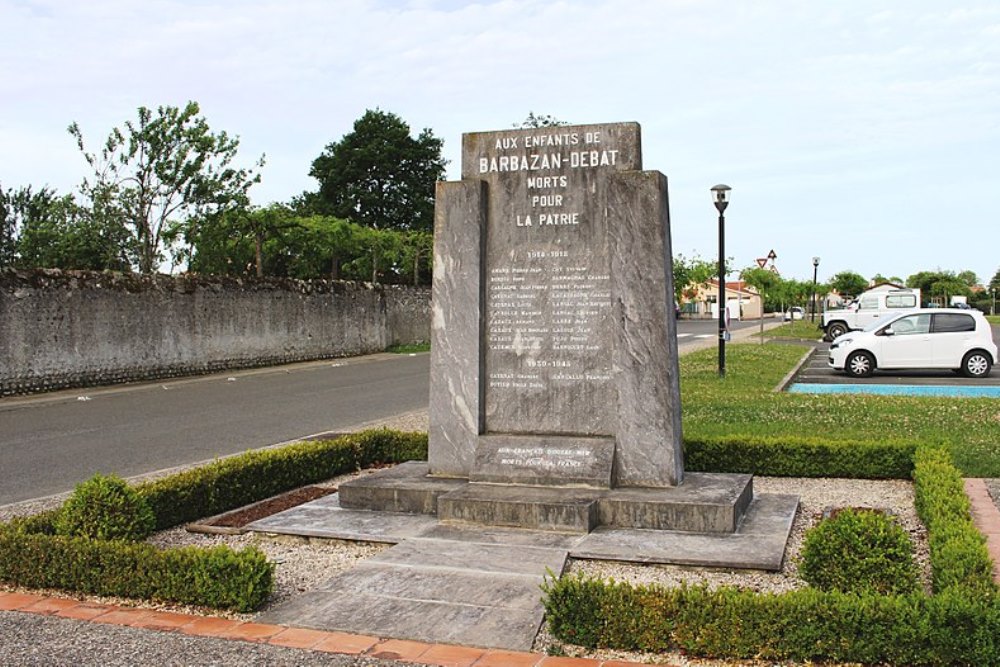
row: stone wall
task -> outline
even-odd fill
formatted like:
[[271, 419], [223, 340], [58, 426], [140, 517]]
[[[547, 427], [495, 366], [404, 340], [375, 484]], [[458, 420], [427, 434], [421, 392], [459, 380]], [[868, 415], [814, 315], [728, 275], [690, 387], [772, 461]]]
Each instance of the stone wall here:
[[117, 383], [378, 352], [388, 346], [429, 340], [430, 294], [428, 289], [334, 281], [309, 281], [191, 276], [142, 276], [114, 273], [0, 270], [0, 396], [79, 386]]

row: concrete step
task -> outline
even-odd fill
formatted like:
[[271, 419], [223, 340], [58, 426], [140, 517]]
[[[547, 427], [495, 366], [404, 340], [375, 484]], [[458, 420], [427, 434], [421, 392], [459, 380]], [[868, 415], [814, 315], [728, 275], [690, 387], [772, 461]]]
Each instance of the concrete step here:
[[430, 477], [427, 462], [411, 461], [346, 482], [339, 487], [339, 503], [342, 508], [349, 509], [425, 514], [436, 515], [438, 497], [465, 485], [467, 480]]
[[470, 484], [443, 495], [438, 500], [438, 517], [441, 521], [456, 522], [580, 533], [588, 533], [598, 525], [599, 513], [598, 503], [599, 491], [558, 487], [541, 487], [475, 483]]

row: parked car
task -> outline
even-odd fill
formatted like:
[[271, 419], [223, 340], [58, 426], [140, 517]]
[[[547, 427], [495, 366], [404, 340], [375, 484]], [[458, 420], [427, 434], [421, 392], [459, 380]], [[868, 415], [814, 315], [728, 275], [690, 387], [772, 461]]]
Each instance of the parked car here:
[[803, 308], [799, 307], [791, 307], [790, 309], [784, 312], [783, 317], [784, 321], [798, 320], [802, 320], [804, 317], [804, 312]]
[[876, 370], [911, 369], [952, 369], [974, 378], [987, 376], [998, 359], [998, 349], [993, 340], [991, 326], [980, 311], [945, 308], [924, 308], [885, 316], [862, 330], [849, 332], [834, 339], [830, 347], [828, 366], [856, 377], [869, 377]]

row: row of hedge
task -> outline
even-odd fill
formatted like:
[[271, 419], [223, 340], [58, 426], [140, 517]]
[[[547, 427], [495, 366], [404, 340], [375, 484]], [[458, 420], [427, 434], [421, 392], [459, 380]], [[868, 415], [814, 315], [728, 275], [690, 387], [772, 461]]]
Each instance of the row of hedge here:
[[916, 446], [912, 443], [888, 441], [876, 442], [831, 442], [818, 437], [802, 436], [735, 436], [731, 437], [696, 438], [684, 437], [685, 468], [689, 471], [743, 473], [782, 477], [838, 477], [864, 479], [910, 479], [913, 473]]
[[[567, 577], [546, 583], [544, 600], [548, 622], [553, 635], [563, 641], [584, 646], [657, 652], [679, 649], [693, 655], [739, 659], [816, 660], [917, 665], [1000, 665], [1000, 598], [992, 578], [992, 565], [982, 537], [973, 526], [960, 475], [942, 450], [921, 447], [912, 460], [917, 510], [929, 531], [934, 594], [887, 595], [829, 592], [807, 589], [781, 594], [764, 594], [732, 588], [636, 586], [583, 577]], [[772, 474], [765, 459], [756, 470], [759, 474]]]
[[[157, 549], [148, 544], [55, 535], [59, 509], [0, 524], [0, 582], [34, 588], [51, 588], [89, 594], [158, 600], [250, 612], [265, 602], [272, 588], [273, 567], [259, 550], [252, 547], [236, 552], [226, 547], [209, 548]], [[352, 434], [329, 440], [301, 442], [279, 448], [252, 451], [135, 486], [154, 513], [157, 529], [163, 529], [234, 509], [306, 485], [375, 464], [427, 458], [427, 434], [398, 432], [381, 429]]]

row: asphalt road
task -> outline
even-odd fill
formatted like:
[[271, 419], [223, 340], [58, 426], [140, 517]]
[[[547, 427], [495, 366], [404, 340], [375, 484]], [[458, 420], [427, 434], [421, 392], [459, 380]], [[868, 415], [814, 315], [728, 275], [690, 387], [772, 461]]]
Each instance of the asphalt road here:
[[[30, 397], [0, 399], [0, 505], [65, 492], [97, 472], [129, 477], [218, 457], [328, 431], [336, 431], [427, 407], [429, 394], [429, 355], [382, 355], [310, 363], [146, 384], [72, 390]], [[681, 321], [677, 324], [679, 350], [715, 345], [717, 338], [716, 320]], [[759, 326], [757, 321], [730, 323], [733, 331]]]
[[66, 391], [25, 398], [0, 399], [0, 505], [62, 492], [98, 472], [127, 477], [213, 458], [321, 432], [341, 430], [370, 421], [427, 407], [429, 354], [411, 356], [386, 354], [200, 377], [161, 383]]

